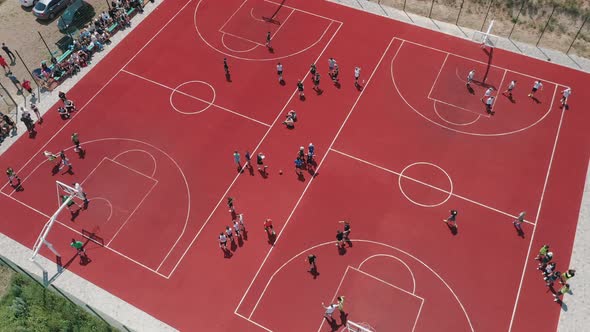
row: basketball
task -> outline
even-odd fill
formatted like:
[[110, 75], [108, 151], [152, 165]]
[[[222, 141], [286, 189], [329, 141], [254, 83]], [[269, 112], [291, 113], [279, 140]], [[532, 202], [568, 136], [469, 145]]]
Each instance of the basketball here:
[[283, 174], [282, 170], [279, 170], [279, 174], [282, 175]]

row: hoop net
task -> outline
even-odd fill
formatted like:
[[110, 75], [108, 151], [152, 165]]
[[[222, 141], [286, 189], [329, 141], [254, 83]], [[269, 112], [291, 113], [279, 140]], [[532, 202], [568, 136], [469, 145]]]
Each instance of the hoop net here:
[[369, 325], [370, 324], [364, 322], [358, 323], [348, 320], [346, 326], [346, 330], [344, 331], [355, 332], [376, 332], [376, 330]]

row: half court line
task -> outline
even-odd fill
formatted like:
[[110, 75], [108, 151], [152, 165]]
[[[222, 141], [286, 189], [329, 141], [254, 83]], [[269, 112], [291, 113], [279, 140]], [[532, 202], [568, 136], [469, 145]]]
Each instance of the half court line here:
[[[389, 42], [378, 62], [366, 82], [364, 87], [353, 104], [334, 137], [327, 150], [326, 154], [322, 159], [316, 169], [316, 173], [318, 173], [332, 148], [357, 105], [370, 83], [373, 77], [389, 50], [394, 41], [393, 37]], [[314, 181], [315, 177], [312, 177], [310, 181], [307, 184], [290, 213], [284, 225], [279, 232], [275, 239], [274, 244], [269, 250], [254, 277], [249, 285], [235, 310], [236, 313], [261, 271], [277, 244], [281, 236], [287, 227], [291, 220], [291, 219], [310, 186]], [[249, 318], [251, 318], [259, 303], [262, 297], [260, 297], [249, 314]], [[309, 70], [303, 79], [304, 81], [309, 74]], [[295, 95], [296, 89], [291, 98]], [[266, 286], [263, 293], [266, 291]]]
[[[356, 157], [333, 148], [330, 150], [347, 157], [390, 173], [419, 184], [426, 186], [430, 188], [466, 201], [512, 218], [515, 219], [518, 217], [476, 201], [470, 199], [444, 189], [435, 186], [416, 179], [412, 178], [400, 173], [362, 159]], [[534, 226], [536, 223], [525, 220], [523, 222], [530, 224]]]
[[[194, 243], [198, 238], [213, 216], [215, 212], [222, 203], [226, 196], [240, 176], [240, 174], [237, 174], [229, 185], [227, 189], [223, 194], [201, 227], [188, 245], [187, 245], [185, 250], [170, 272], [168, 276], [170, 278], [176, 270]], [[269, 127], [267, 131], [260, 140], [257, 145], [253, 150], [251, 154], [256, 156], [256, 153], [274, 126], [282, 117], [286, 108], [297, 93], [297, 89], [294, 89], [293, 93], [288, 99], [282, 109], [278, 113], [272, 124]], [[316, 59], [315, 63], [317, 63], [339, 31], [343, 24], [341, 24], [330, 38]], [[234, 312], [237, 316], [237, 310], [246, 296], [247, 290]], [[307, 77], [310, 71], [307, 71], [302, 80], [303, 82]], [[254, 277], [248, 288], [252, 285], [255, 279]], [[262, 264], [257, 273], [257, 275], [262, 267]]]
[[130, 75], [141, 79], [151, 83], [158, 86], [165, 88], [173, 92], [176, 92], [185, 96], [216, 107], [225, 111], [241, 117], [257, 123], [265, 126], [270, 128], [270, 125], [261, 121], [255, 119], [229, 109], [218, 105], [209, 101], [199, 98], [178, 90], [170, 87], [166, 85], [134, 73], [123, 69], [121, 71]]

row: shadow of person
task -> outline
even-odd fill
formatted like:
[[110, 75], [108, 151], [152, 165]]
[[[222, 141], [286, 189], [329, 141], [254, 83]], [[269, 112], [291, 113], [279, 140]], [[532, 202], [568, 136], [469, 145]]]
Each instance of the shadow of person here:
[[473, 95], [475, 95], [475, 90], [469, 85], [466, 86], [466, 87], [469, 93]]
[[340, 316], [341, 324], [342, 326], [346, 326], [347, 322], [348, 313], [346, 313], [342, 311], [340, 311]]
[[538, 104], [541, 104], [541, 101], [537, 98], [534, 96], [531, 97], [534, 102]]
[[236, 251], [238, 247], [234, 238], [233, 237], [231, 238], [230, 247], [231, 251], [234, 252]]
[[449, 224], [451, 223], [446, 223], [446, 224], [450, 231], [452, 235], [456, 236], [457, 234], [458, 236], [458, 228], [456, 226]]
[[276, 233], [272, 232], [274, 233], [268, 233], [268, 242], [269, 244], [274, 246], [276, 239]]
[[239, 247], [243, 247], [244, 243], [242, 236], [238, 236], [238, 240], [237, 243]]
[[299, 99], [302, 101], [305, 101], [306, 99], [305, 95], [300, 95]]
[[225, 76], [227, 82], [232, 82], [231, 77], [232, 76], [228, 73], [226, 73]]
[[346, 254], [347, 251], [345, 247], [339, 246], [338, 247], [338, 254], [342, 256]]
[[317, 279], [317, 278], [320, 274], [317, 269], [317, 266], [316, 268], [312, 268], [311, 270], [307, 271], [312, 275], [313, 279]]
[[516, 231], [518, 236], [524, 239], [525, 238], [525, 234], [521, 227], [519, 227], [514, 224], [514, 227]]
[[306, 181], [305, 180], [305, 178], [303, 172], [299, 172], [301, 173], [297, 173], [298, 177], [298, 180], [302, 182]]
[[80, 212], [80, 209], [77, 210], [73, 212], [71, 212], [71, 221], [75, 221], [75, 219], [79, 216]]

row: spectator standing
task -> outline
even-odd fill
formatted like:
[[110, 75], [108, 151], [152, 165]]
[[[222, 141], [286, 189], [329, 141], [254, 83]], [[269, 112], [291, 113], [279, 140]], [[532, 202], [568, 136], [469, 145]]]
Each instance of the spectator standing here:
[[1, 56], [0, 57], [0, 66], [2, 66], [6, 74], [7, 72], [7, 74], [11, 73], [10, 67], [9, 66], [5, 59]]
[[5, 43], [2, 43], [2, 48], [6, 54], [7, 54], [10, 59], [12, 63], [16, 63], [16, 58], [12, 51], [7, 47]]

